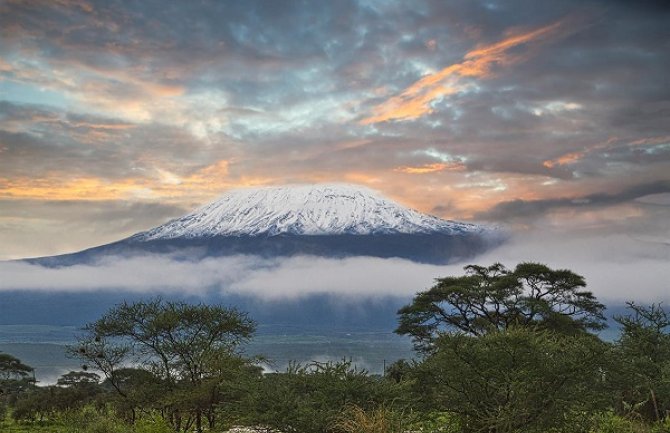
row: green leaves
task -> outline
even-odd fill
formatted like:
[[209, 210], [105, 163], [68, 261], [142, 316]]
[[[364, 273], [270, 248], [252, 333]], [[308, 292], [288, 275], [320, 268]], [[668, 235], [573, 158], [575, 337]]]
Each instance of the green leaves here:
[[591, 292], [583, 290], [585, 283], [582, 277], [567, 270], [553, 270], [544, 265], [536, 263], [521, 263], [512, 271], [497, 263], [487, 267], [471, 265], [464, 268], [466, 272], [465, 276], [439, 278], [431, 289], [417, 294], [411, 304], [399, 310], [399, 325], [395, 332], [412, 336], [418, 350], [430, 352], [436, 339], [442, 334], [457, 332], [478, 336], [516, 326], [525, 326], [571, 334], [602, 329], [605, 322], [603, 312], [605, 307], [595, 299]]
[[634, 303], [628, 303], [630, 313], [615, 318], [622, 328], [621, 335], [615, 347], [615, 355], [610, 382], [617, 394], [617, 404], [625, 415], [639, 417], [647, 420], [660, 421], [670, 410], [670, 335], [667, 331], [670, 326], [670, 316], [660, 305], [641, 306]]
[[[120, 407], [125, 407], [134, 418], [136, 407], [142, 410], [159, 409], [177, 430], [202, 430], [204, 420], [212, 427], [216, 421], [215, 411], [226, 395], [223, 389], [228, 383], [230, 377], [251, 374], [250, 361], [243, 359], [238, 352], [239, 346], [250, 338], [255, 329], [255, 324], [246, 314], [222, 306], [165, 301], [160, 298], [146, 302], [123, 303], [113, 308], [95, 322], [87, 325], [78, 345], [71, 348], [69, 352], [103, 373], [106, 379], [105, 383], [117, 391], [121, 401]], [[127, 364], [135, 365], [136, 369], [128, 369]]]
[[434, 351], [417, 368], [415, 375], [427, 405], [438, 410], [447, 410], [459, 415], [471, 431], [493, 431], [498, 432], [529, 431], [542, 432], [561, 424], [565, 414], [574, 409], [582, 410], [598, 402], [597, 394], [600, 363], [607, 347], [595, 337], [588, 335], [567, 336], [550, 331], [539, 331], [526, 328], [510, 328], [505, 330], [491, 332], [479, 337], [462, 334], [445, 335], [438, 340]]
[[4, 353], [0, 353], [0, 396], [13, 394], [16, 395], [26, 390], [33, 388], [35, 384], [33, 373], [34, 369], [23, 363], [17, 358], [9, 354]]
[[4, 353], [0, 353], [0, 380], [19, 380], [25, 378], [33, 372], [33, 368], [23, 363], [17, 358], [9, 354]]
[[368, 374], [364, 371], [354, 369], [349, 361], [335, 363], [329, 362], [324, 363], [314, 362], [308, 365], [292, 364], [286, 372], [266, 374], [256, 382], [249, 401], [245, 405], [249, 414], [248, 425], [261, 425], [285, 432], [308, 433], [322, 433], [330, 430], [331, 426], [342, 423], [341, 413], [345, 408], [353, 406], [365, 411], [380, 407], [380, 405], [394, 403], [399, 404], [403, 396], [408, 397], [406, 386]]

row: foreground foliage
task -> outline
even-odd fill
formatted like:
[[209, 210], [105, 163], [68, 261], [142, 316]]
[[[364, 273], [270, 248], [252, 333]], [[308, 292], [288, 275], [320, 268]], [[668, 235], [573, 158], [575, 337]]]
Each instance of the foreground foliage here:
[[372, 410], [385, 404], [396, 407], [401, 406], [402, 399], [407, 397], [406, 384], [392, 382], [378, 376], [372, 376], [364, 371], [356, 370], [347, 360], [337, 363], [312, 363], [308, 365], [292, 365], [286, 372], [267, 374], [256, 382], [241, 409], [247, 413], [246, 424], [267, 426], [284, 432], [315, 433], [324, 432], [341, 418], [341, 412], [347, 408], [355, 407], [364, 410]]
[[[217, 408], [227, 401], [233, 382], [241, 376], [259, 374], [259, 370], [237, 352], [238, 347], [254, 333], [255, 325], [244, 313], [218, 306], [195, 305], [158, 299], [150, 302], [124, 303], [112, 309], [97, 321], [87, 325], [78, 345], [70, 349], [71, 353], [104, 374], [106, 385], [114, 390], [118, 409], [123, 418], [134, 423], [138, 411], [154, 410], [161, 413], [163, 419], [177, 431], [203, 431], [203, 424], [212, 429], [218, 425]], [[125, 367], [130, 364], [139, 366], [135, 370]]]
[[294, 433], [388, 433], [411, 432], [436, 433], [670, 433], [670, 318], [661, 305], [628, 304], [628, 313], [616, 318], [621, 332], [616, 342], [604, 342], [591, 332], [604, 328], [604, 307], [586, 288], [582, 277], [567, 270], [555, 270], [540, 264], [522, 263], [512, 271], [497, 263], [489, 267], [467, 266], [465, 276], [441, 278], [433, 288], [417, 294], [412, 303], [400, 310], [399, 333], [412, 337], [418, 350], [416, 360], [395, 362], [381, 377], [357, 369], [350, 362], [293, 364], [286, 371], [263, 374], [256, 360], [244, 356], [243, 345], [253, 334], [254, 324], [245, 314], [225, 307], [166, 302], [160, 299], [117, 306], [89, 326], [70, 354], [82, 359], [84, 370], [65, 373], [54, 386], [36, 387], [31, 368], [9, 354], [0, 354], [0, 432], [111, 433], [225, 432], [234, 426], [252, 426], [256, 431]]
[[445, 408], [460, 416], [465, 431], [528, 432], [543, 432], [562, 425], [566, 412], [603, 407], [598, 390], [601, 386], [600, 364], [606, 353], [606, 345], [590, 335], [566, 336], [546, 331], [537, 331], [524, 328], [513, 328], [503, 332], [493, 332], [480, 337], [458, 334], [442, 337], [436, 344], [436, 350], [415, 368], [417, 392], [428, 407]]

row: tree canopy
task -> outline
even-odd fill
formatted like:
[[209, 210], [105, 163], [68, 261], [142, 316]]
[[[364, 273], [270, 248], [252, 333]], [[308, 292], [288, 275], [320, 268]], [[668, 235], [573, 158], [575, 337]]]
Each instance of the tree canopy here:
[[246, 358], [241, 345], [253, 334], [254, 324], [244, 313], [220, 306], [154, 300], [120, 304], [89, 325], [70, 351], [84, 361], [83, 371], [72, 371], [61, 376], [54, 386], [37, 386], [32, 382], [32, 369], [11, 355], [0, 355], [0, 431], [18, 426], [20, 431], [43, 425], [51, 431], [130, 433], [157, 433], [245, 431], [276, 431], [300, 433], [400, 433], [409, 431], [431, 433], [602, 433], [628, 432], [655, 433], [670, 432], [670, 315], [659, 305], [643, 306], [629, 302], [627, 314], [615, 318], [620, 325], [619, 339], [610, 342], [591, 332], [604, 327], [603, 305], [586, 289], [584, 279], [570, 270], [555, 270], [537, 263], [522, 263], [511, 270], [498, 263], [488, 267], [467, 265], [464, 275], [438, 279], [434, 287], [417, 294], [412, 304], [401, 309], [398, 332], [412, 336], [421, 355], [410, 361], [397, 361], [381, 375], [370, 374], [349, 361], [335, 362], [290, 363], [287, 371], [262, 374], [256, 359]]
[[[247, 315], [236, 310], [215, 305], [191, 304], [157, 299], [145, 302], [123, 303], [111, 309], [99, 319], [85, 327], [85, 333], [79, 340], [77, 345], [70, 348], [70, 352], [105, 375], [105, 383], [114, 388], [134, 415], [134, 404], [146, 400], [142, 388], [150, 387], [159, 398], [154, 398], [155, 407], [159, 407], [176, 430], [202, 430], [203, 417], [207, 419], [211, 428], [215, 420], [213, 416], [215, 406], [219, 404], [223, 375], [235, 376], [247, 362], [238, 357], [237, 350], [241, 343], [250, 338], [255, 329], [255, 324]], [[147, 373], [137, 374], [127, 368], [128, 363], [139, 366]], [[142, 385], [137, 387], [137, 379], [141, 379]]]
[[21, 362], [21, 360], [9, 354], [4, 353], [0, 353], [0, 380], [20, 380], [26, 378], [33, 372], [33, 368]]
[[597, 301], [591, 292], [586, 290], [583, 277], [568, 270], [554, 270], [543, 264], [526, 262], [511, 270], [499, 263], [486, 267], [474, 265], [466, 266], [464, 276], [439, 278], [433, 287], [416, 295], [412, 303], [399, 310], [399, 323], [396, 333], [412, 336], [417, 348], [429, 351], [435, 340], [444, 333], [457, 332], [475, 336], [482, 336], [492, 331], [501, 330], [516, 326], [532, 326], [539, 329], [547, 329], [569, 334], [602, 329], [605, 325], [604, 305]]
[[33, 375], [34, 369], [30, 366], [24, 363], [19, 359], [7, 353], [0, 353], [0, 395], [4, 394], [20, 392], [34, 385], [35, 380]]
[[601, 362], [607, 349], [605, 344], [592, 335], [585, 334], [568, 336], [552, 332], [519, 327], [490, 333], [478, 337], [462, 334], [447, 335], [438, 340], [436, 350], [418, 365], [414, 373], [420, 398], [433, 407], [446, 408], [462, 417], [465, 432], [546, 432], [561, 426], [571, 411], [585, 410], [600, 403], [598, 395]]

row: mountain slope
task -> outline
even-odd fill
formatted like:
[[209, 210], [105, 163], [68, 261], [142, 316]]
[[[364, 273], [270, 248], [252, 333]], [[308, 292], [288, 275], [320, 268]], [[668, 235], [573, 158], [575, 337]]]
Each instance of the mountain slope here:
[[282, 234], [301, 235], [326, 235], [417, 234], [438, 233], [455, 234], [478, 232], [483, 229], [476, 225], [447, 221], [402, 207], [367, 188], [341, 184], [326, 184], [240, 189], [227, 193], [216, 201], [201, 208], [190, 214], [135, 236], [134, 239], [145, 241], [163, 239], [208, 237], [217, 236], [273, 236]]
[[225, 194], [217, 200], [185, 216], [117, 242], [71, 254], [29, 260], [48, 266], [64, 266], [82, 263], [90, 263], [106, 257], [117, 256], [127, 257], [148, 254], [169, 254], [179, 260], [195, 260], [205, 257], [243, 254], [267, 257], [302, 255], [314, 255], [328, 257], [374, 256], [387, 258], [396, 257], [427, 263], [440, 264], [471, 257], [499, 243], [502, 238], [499, 232], [483, 226], [439, 219], [404, 207], [381, 196], [368, 188], [341, 184], [327, 184], [239, 189]]

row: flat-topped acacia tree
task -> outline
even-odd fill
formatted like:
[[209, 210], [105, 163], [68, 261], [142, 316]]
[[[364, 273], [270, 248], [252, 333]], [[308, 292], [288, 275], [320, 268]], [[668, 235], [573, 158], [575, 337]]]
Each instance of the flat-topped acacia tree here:
[[0, 397], [14, 393], [18, 393], [35, 385], [34, 370], [31, 366], [25, 364], [19, 359], [7, 353], [0, 353]]
[[416, 295], [412, 303], [399, 311], [400, 321], [396, 333], [410, 335], [424, 358], [410, 374], [414, 379], [418, 398], [426, 407], [455, 414], [461, 422], [463, 433], [481, 432], [494, 433], [564, 431], [572, 416], [586, 410], [603, 410], [602, 383], [608, 346], [590, 332], [604, 327], [604, 307], [585, 287], [584, 278], [568, 270], [555, 270], [538, 263], [522, 263], [511, 270], [497, 263], [487, 267], [470, 265], [465, 268], [465, 275], [438, 279], [433, 287]]
[[129, 365], [146, 372], [152, 380], [143, 379], [142, 387], [155, 390], [154, 400], [157, 407], [177, 431], [202, 431], [204, 419], [212, 429], [215, 422], [214, 409], [221, 403], [223, 383], [232, 377], [238, 378], [245, 368], [253, 371], [253, 366], [239, 355], [238, 347], [251, 337], [255, 329], [255, 323], [244, 313], [217, 305], [193, 304], [156, 299], [146, 302], [123, 303], [112, 308], [98, 320], [87, 325], [77, 344], [69, 349], [71, 353], [103, 374], [106, 382], [114, 388], [122, 399], [130, 400], [127, 370]]
[[598, 330], [605, 328], [604, 305], [598, 302], [591, 292], [586, 290], [583, 277], [568, 270], [554, 270], [543, 264], [524, 262], [511, 271], [499, 263], [487, 267], [472, 265], [466, 266], [464, 276], [439, 278], [433, 287], [416, 295], [412, 303], [399, 310], [399, 325], [395, 332], [411, 336], [417, 349], [428, 352], [439, 335], [456, 332], [474, 336], [481, 336], [493, 331], [505, 330], [512, 327], [531, 327], [568, 334]]

